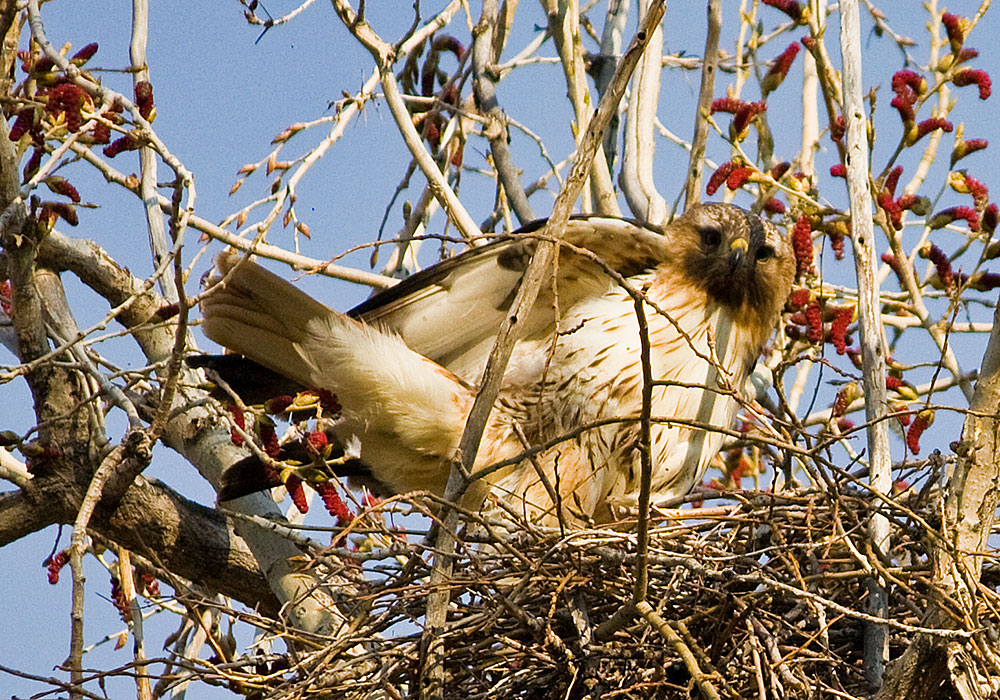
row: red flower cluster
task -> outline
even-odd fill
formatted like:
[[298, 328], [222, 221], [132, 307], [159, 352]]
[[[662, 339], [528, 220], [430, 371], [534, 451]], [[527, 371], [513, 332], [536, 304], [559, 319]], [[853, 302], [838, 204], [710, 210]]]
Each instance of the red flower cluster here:
[[796, 275], [799, 276], [803, 274], [814, 270], [813, 263], [813, 248], [811, 234], [811, 222], [808, 216], [803, 214], [798, 219], [793, 230], [792, 238], [793, 250], [795, 255], [797, 268]]
[[77, 190], [65, 177], [53, 175], [45, 178], [45, 183], [52, 192], [68, 197], [73, 203], [78, 203], [82, 200]]
[[927, 243], [918, 251], [921, 258], [928, 259], [935, 265], [938, 278], [945, 289], [952, 290], [955, 285], [955, 277], [952, 269], [951, 262], [947, 255], [935, 244]]
[[130, 624], [132, 620], [132, 612], [125, 592], [119, 580], [116, 576], [111, 576], [111, 599], [114, 606], [118, 611], [123, 622]]
[[767, 73], [762, 80], [761, 87], [762, 96], [766, 97], [772, 92], [779, 87], [785, 78], [800, 49], [799, 42], [793, 42], [779, 55]]
[[763, 206], [764, 210], [771, 214], [784, 214], [786, 210], [785, 204], [778, 199], [772, 197], [765, 201]]
[[96, 53], [99, 47], [98, 43], [94, 42], [86, 45], [72, 56], [70, 60], [71, 63], [77, 66], [82, 66]]
[[313, 487], [320, 496], [323, 501], [325, 507], [332, 517], [336, 517], [338, 526], [345, 526], [351, 522], [354, 516], [348, 507], [340, 497], [335, 482], [322, 482], [313, 484]]
[[47, 577], [49, 584], [54, 585], [58, 583], [61, 569], [68, 563], [69, 558], [66, 550], [62, 550], [47, 558], [43, 564], [47, 567], [48, 573]]
[[959, 219], [963, 219], [967, 221], [970, 232], [976, 232], [980, 231], [980, 220], [978, 215], [972, 207], [964, 206], [957, 206], [945, 209], [935, 214], [927, 223], [932, 230], [939, 229]]
[[965, 39], [967, 20], [963, 17], [953, 14], [949, 12], [945, 12], [942, 16], [941, 20], [946, 29], [946, 31], [953, 54], [958, 54], [962, 49]]
[[773, 7], [784, 13], [796, 22], [802, 21], [802, 6], [795, 0], [762, 0], [762, 4]]
[[[989, 191], [987, 186], [980, 181], [964, 172], [954, 173], [949, 179], [953, 189], [962, 194], [968, 194], [972, 196], [975, 209], [980, 210], [985, 208], [989, 200]], [[957, 174], [958, 178], [953, 179]]]
[[126, 134], [105, 147], [103, 150], [104, 155], [109, 158], [113, 158], [122, 152], [137, 150], [141, 147], [140, 141], [130, 134]]
[[65, 116], [66, 127], [71, 132], [78, 131], [83, 122], [82, 111], [88, 99], [83, 89], [76, 85], [68, 83], [64, 83], [55, 86], [49, 92], [45, 110], [54, 116], [62, 112]]
[[835, 259], [839, 261], [844, 259], [845, 251], [845, 236], [840, 230], [831, 230], [828, 234], [830, 244], [835, 256]]
[[301, 478], [293, 474], [288, 476], [285, 485], [287, 491], [296, 508], [303, 514], [307, 513], [309, 508]]
[[834, 312], [834, 317], [830, 325], [830, 339], [836, 350], [839, 355], [845, 354], [847, 350], [847, 341], [846, 332], [854, 316], [854, 307], [838, 307]]
[[966, 86], [974, 84], [978, 86], [980, 100], [985, 100], [989, 98], [991, 94], [991, 80], [989, 75], [985, 71], [978, 69], [965, 69], [955, 74], [953, 81], [954, 85], [958, 87]]
[[919, 454], [920, 450], [919, 440], [928, 427], [932, 424], [934, 417], [933, 410], [926, 409], [919, 412], [913, 420], [906, 433], [906, 442], [907, 446], [913, 454]]
[[915, 120], [915, 113], [914, 108], [919, 96], [927, 90], [927, 84], [925, 78], [916, 72], [909, 70], [901, 70], [893, 75], [891, 81], [892, 89], [895, 95], [890, 104], [898, 111], [905, 124], [912, 124]]
[[958, 139], [952, 152], [950, 163], [952, 167], [957, 161], [974, 152], [984, 149], [988, 146], [988, 140], [979, 138], [977, 139], [964, 140]]
[[153, 92], [152, 85], [147, 81], [140, 81], [135, 84], [134, 88], [135, 102], [140, 114], [144, 119], [149, 120], [154, 109]]
[[[244, 412], [240, 407], [234, 404], [230, 404], [226, 406], [227, 411], [232, 414], [233, 421], [238, 428], [245, 430], [246, 428]], [[231, 431], [231, 441], [233, 445], [240, 446], [244, 444], [244, 438], [234, 427]]]
[[0, 284], [0, 309], [10, 317], [12, 310], [12, 286], [9, 279], [5, 279]]
[[748, 102], [729, 97], [715, 99], [710, 106], [710, 114], [720, 112], [733, 114], [734, 118], [731, 125], [731, 137], [738, 141], [744, 138], [751, 122], [756, 116], [766, 111], [767, 107], [765, 101]]

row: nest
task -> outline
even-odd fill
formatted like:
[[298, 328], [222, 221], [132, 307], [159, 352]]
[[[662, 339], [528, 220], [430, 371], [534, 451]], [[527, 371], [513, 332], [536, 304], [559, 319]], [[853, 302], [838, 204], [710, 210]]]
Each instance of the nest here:
[[[897, 498], [886, 508], [892, 528], [891, 551], [880, 559], [871, 549], [866, 524], [875, 500], [863, 492], [797, 493], [730, 492], [703, 507], [658, 515], [653, 520], [646, 563], [641, 565], [634, 520], [599, 529], [552, 531], [484, 522], [469, 526], [455, 556], [446, 626], [441, 632], [444, 698], [529, 698], [774, 697], [778, 698], [865, 697], [873, 690], [866, 678], [864, 652], [873, 575], [883, 581], [888, 607], [886, 630], [891, 657], [897, 657], [923, 627], [929, 599], [934, 595], [925, 529], [934, 527], [932, 495], [912, 493]], [[404, 541], [396, 531], [391, 549], [338, 555], [332, 550], [311, 562], [342, 582], [351, 570], [351, 594], [358, 605], [347, 633], [301, 645], [281, 664], [273, 664], [250, 685], [262, 697], [291, 698], [415, 697], [430, 660], [423, 623], [432, 591], [430, 555], [419, 541]], [[974, 626], [957, 619], [938, 635], [975, 649]], [[983, 585], [979, 629], [997, 610], [994, 591]], [[637, 572], [648, 577], [644, 604], [634, 605]]]

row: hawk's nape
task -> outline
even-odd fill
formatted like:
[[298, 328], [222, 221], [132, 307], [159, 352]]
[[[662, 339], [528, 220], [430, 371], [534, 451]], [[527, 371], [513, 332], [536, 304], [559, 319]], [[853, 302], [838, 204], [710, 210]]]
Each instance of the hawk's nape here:
[[[704, 204], [693, 207], [660, 231], [626, 220], [604, 217], [574, 217], [562, 233], [558, 265], [523, 325], [476, 460], [476, 470], [508, 459], [512, 464], [491, 474], [469, 497], [477, 508], [483, 499], [534, 520], [552, 522], [558, 509], [571, 521], [607, 520], [615, 505], [633, 505], [639, 489], [638, 417], [643, 383], [635, 302], [617, 278], [644, 294], [654, 380], [652, 414], [653, 495], [657, 500], [682, 495], [698, 482], [733, 420], [744, 383], [774, 326], [791, 285], [795, 264], [788, 240], [771, 224], [731, 204]], [[332, 432], [343, 443], [356, 436], [361, 444], [360, 461], [391, 491], [429, 490], [442, 493], [488, 353], [535, 244], [540, 222], [494, 243], [444, 261], [369, 299], [348, 315], [335, 312], [254, 263], [230, 251], [218, 257], [214, 289], [203, 299], [204, 331], [209, 338], [300, 385], [332, 391], [343, 411]], [[548, 447], [519, 462], [527, 445]]]

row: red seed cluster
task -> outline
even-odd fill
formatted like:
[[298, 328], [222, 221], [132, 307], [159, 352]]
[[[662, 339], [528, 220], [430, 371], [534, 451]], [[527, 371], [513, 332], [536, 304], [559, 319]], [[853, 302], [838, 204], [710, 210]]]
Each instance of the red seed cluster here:
[[787, 173], [791, 166], [791, 163], [787, 161], [782, 161], [772, 167], [769, 174], [776, 181], [780, 180], [785, 173]]
[[114, 607], [118, 610], [120, 617], [125, 624], [130, 624], [132, 620], [132, 613], [127, 596], [119, 580], [116, 576], [111, 576], [111, 593], [110, 597]]
[[989, 199], [989, 191], [987, 186], [980, 181], [966, 173], [963, 176], [961, 191], [970, 194], [973, 198], [974, 207], [977, 209], [984, 209]]
[[805, 311], [805, 317], [807, 329], [807, 337], [811, 343], [818, 344], [823, 341], [823, 329], [822, 312], [819, 301], [815, 300], [806, 306]]
[[838, 307], [835, 312], [833, 320], [830, 325], [830, 335], [831, 341], [839, 355], [845, 354], [847, 350], [847, 345], [846, 332], [853, 318], [854, 309], [851, 307]]
[[929, 409], [925, 409], [916, 415], [908, 429], [906, 435], [906, 443], [911, 452], [916, 455], [920, 453], [920, 438], [933, 421], [934, 413]]
[[922, 121], [917, 124], [915, 135], [912, 141], [915, 142], [932, 131], [939, 130], [949, 133], [953, 131], [953, 124], [949, 121], [940, 117], [934, 117]]
[[105, 147], [103, 150], [104, 155], [109, 158], [113, 158], [122, 152], [129, 151], [138, 150], [141, 146], [138, 140], [130, 134], [126, 134]]
[[135, 579], [137, 592], [149, 598], [160, 598], [160, 594], [159, 583], [155, 577], [150, 573], [141, 573], [136, 569]]
[[903, 171], [903, 166], [896, 166], [887, 176], [884, 185], [884, 190], [888, 192], [891, 196], [895, 196], [895, 191], [898, 185], [899, 180]]
[[79, 203], [81, 199], [77, 189], [64, 177], [52, 175], [46, 178], [45, 182], [49, 189], [55, 193], [65, 196], [75, 203]]
[[304, 514], [307, 513], [309, 508], [302, 481], [298, 476], [293, 474], [288, 476], [285, 482], [285, 486], [293, 503], [300, 512]]
[[968, 287], [976, 291], [985, 292], [993, 290], [1000, 286], [1000, 274], [989, 272], [977, 272], [969, 278], [962, 274], [963, 284], [967, 284]]
[[45, 110], [54, 115], [61, 113], [65, 114], [66, 127], [71, 133], [78, 131], [83, 122], [82, 110], [86, 103], [87, 96], [83, 89], [76, 85], [68, 83], [64, 83], [55, 86], [49, 92]]
[[781, 200], [772, 197], [765, 201], [763, 206], [764, 210], [771, 214], [784, 214], [786, 211], [786, 206]]
[[830, 136], [832, 141], [840, 143], [846, 133], [846, 121], [843, 115], [839, 115], [834, 122], [830, 123]]
[[49, 226], [53, 225], [56, 217], [61, 218], [67, 223], [72, 226], [78, 226], [79, 220], [76, 211], [71, 204], [63, 202], [47, 202], [41, 202], [36, 219], [40, 222], [42, 222]]
[[788, 301], [789, 306], [793, 309], [800, 309], [804, 307], [809, 303], [810, 297], [810, 290], [807, 288], [796, 288], [798, 289], [793, 289], [789, 296]]
[[44, 562], [48, 572], [47, 579], [49, 584], [54, 585], [59, 581], [61, 569], [68, 563], [69, 559], [66, 550], [62, 550], [53, 555]]
[[328, 446], [328, 439], [326, 433], [319, 431], [315, 431], [307, 434], [306, 441], [307, 449], [316, 454], [322, 454]]
[[745, 135], [752, 120], [767, 109], [765, 101], [748, 102], [729, 97], [716, 99], [710, 106], [710, 114], [720, 112], [733, 114], [734, 118], [731, 127], [731, 132], [734, 139], [741, 140]]
[[941, 20], [946, 30], [952, 52], [956, 54], [960, 52], [965, 40], [965, 25], [967, 21], [962, 17], [945, 11], [942, 16]]
[[[233, 421], [238, 428], [245, 430], [245, 416], [243, 410], [238, 406], [234, 404], [230, 404], [226, 406], [227, 411], [232, 415]], [[231, 431], [231, 441], [233, 445], [240, 446], [244, 444], [244, 438], [234, 427]]]
[[915, 113], [914, 108], [919, 96], [927, 90], [926, 78], [915, 72], [910, 70], [901, 70], [892, 75], [891, 84], [895, 96], [889, 104], [898, 111], [905, 124], [912, 124], [915, 120]]
[[12, 310], [12, 306], [11, 302], [12, 298], [12, 286], [9, 279], [5, 279], [0, 284], [0, 309], [10, 317]]
[[779, 55], [761, 82], [761, 87], [762, 95], [765, 97], [779, 87], [784, 80], [794, 61], [800, 49], [799, 42], [793, 42]]
[[974, 84], [978, 86], [980, 100], [985, 100], [989, 98], [991, 94], [991, 79], [987, 72], [979, 69], [966, 69], [956, 73], [953, 79], [954, 85], [958, 87], [966, 86]]
[[153, 91], [152, 85], [147, 81], [139, 81], [134, 85], [135, 104], [143, 118], [148, 120], [154, 108]]
[[981, 226], [982, 230], [988, 233], [992, 233], [996, 230], [998, 217], [998, 207], [997, 203], [992, 203], [984, 209], [981, 219]]
[[32, 132], [36, 127], [35, 121], [36, 117], [36, 113], [33, 107], [25, 107], [18, 111], [16, 119], [9, 132], [9, 140], [16, 142], [26, 133]]
[[261, 422], [259, 429], [259, 435], [265, 453], [273, 459], [279, 459], [281, 452], [281, 447], [274, 426], [266, 422]]
[[835, 256], [835, 259], [839, 261], [844, 259], [846, 246], [845, 242], [846, 237], [840, 230], [833, 230], [828, 233], [830, 244]]
[[273, 415], [284, 413], [294, 401], [293, 397], [289, 395], [278, 395], [267, 400], [264, 404], [264, 409], [266, 413]]
[[337, 519], [338, 526], [347, 526], [353, 519], [353, 515], [348, 507], [340, 497], [336, 484], [333, 482], [321, 482], [312, 485], [321, 498], [327, 511]]
[[718, 190], [727, 180], [729, 175], [736, 167], [736, 166], [731, 160], [723, 163], [714, 171], [710, 177], [706, 187], [706, 193], [710, 196], [714, 195]]
[[957, 161], [974, 152], [985, 149], [988, 145], [988, 140], [980, 138], [976, 139], [960, 140], [956, 143], [951, 156], [951, 165], [953, 166]]
[[980, 229], [980, 220], [978, 215], [972, 207], [964, 206], [958, 206], [945, 209], [935, 214], [927, 223], [931, 229], [939, 229], [959, 219], [966, 219], [970, 232], [978, 232]]
[[754, 172], [753, 168], [744, 166], [735, 168], [731, 171], [726, 180], [727, 187], [731, 190], [736, 190], [750, 179]]
[[798, 219], [793, 230], [792, 239], [797, 268], [797, 276], [813, 271], [813, 248], [811, 234], [811, 222], [807, 215], [803, 214]]
[[332, 414], [340, 414], [342, 407], [334, 393], [326, 389], [320, 388], [310, 388], [304, 393], [315, 395], [319, 400], [321, 407]]
[[928, 259], [935, 265], [938, 278], [945, 289], [952, 289], [955, 285], [955, 278], [950, 259], [936, 244], [927, 243], [918, 251], [921, 258]]
[[762, 0], [762, 4], [773, 7], [787, 15], [794, 21], [799, 22], [802, 20], [802, 6], [795, 0]]
[[97, 51], [99, 47], [98, 43], [89, 43], [73, 55], [70, 60], [74, 65], [81, 66], [85, 64]]

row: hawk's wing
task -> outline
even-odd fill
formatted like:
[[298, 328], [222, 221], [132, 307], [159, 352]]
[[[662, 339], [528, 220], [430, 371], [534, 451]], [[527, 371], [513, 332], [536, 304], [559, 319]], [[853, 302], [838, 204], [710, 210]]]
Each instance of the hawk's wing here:
[[[534, 235], [543, 227], [545, 219], [531, 223], [506, 238], [438, 263], [375, 295], [351, 311], [350, 315], [397, 332], [410, 348], [445, 367], [472, 384], [478, 380], [504, 316], [509, 307], [538, 239]], [[571, 252], [574, 247], [588, 251], [610, 269], [626, 277], [658, 265], [669, 256], [665, 238], [657, 231], [630, 220], [597, 216], [572, 217], [560, 238], [567, 244], [558, 258], [558, 307], [564, 311], [582, 299], [603, 294], [613, 281], [588, 255]], [[527, 338], [548, 335], [554, 328], [552, 281], [544, 283], [541, 294], [524, 326]]]

